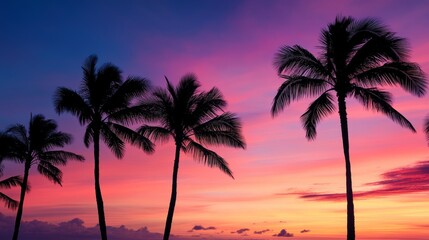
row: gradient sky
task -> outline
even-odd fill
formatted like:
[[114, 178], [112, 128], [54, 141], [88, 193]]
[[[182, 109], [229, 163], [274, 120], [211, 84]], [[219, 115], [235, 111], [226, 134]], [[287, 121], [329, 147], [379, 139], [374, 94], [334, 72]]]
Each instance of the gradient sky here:
[[[299, 118], [308, 105], [308, 99], [294, 103], [273, 120], [270, 115], [272, 99], [281, 83], [272, 66], [273, 56], [280, 46], [298, 44], [317, 54], [320, 31], [338, 15], [377, 18], [400, 36], [408, 39], [412, 50], [410, 60], [418, 63], [429, 74], [429, 3], [425, 1], [250, 1], [138, 1], [10, 1], [0, 1], [0, 127], [4, 129], [11, 124], [28, 122], [30, 114], [40, 113], [57, 121], [61, 130], [74, 134], [74, 142], [67, 149], [84, 155], [88, 159], [84, 163], [72, 162], [64, 168], [63, 188], [53, 184], [33, 170], [29, 179], [33, 188], [25, 200], [23, 221], [36, 220], [65, 227], [72, 219], [79, 218], [74, 226], [92, 228], [98, 223], [93, 182], [93, 151], [84, 147], [82, 141], [83, 129], [71, 114], [56, 115], [52, 100], [55, 89], [60, 86], [77, 89], [81, 80], [81, 66], [88, 55], [97, 53], [100, 63], [112, 62], [123, 70], [124, 76], [135, 75], [149, 78], [154, 86], [165, 86], [164, 74], [175, 84], [185, 73], [195, 73], [205, 89], [217, 86], [228, 101], [228, 110], [236, 113], [242, 120], [247, 150], [215, 148], [230, 164], [236, 180], [230, 178], [217, 169], [211, 169], [192, 160], [191, 156], [183, 155], [179, 172], [178, 196], [172, 231], [180, 239], [268, 239], [293, 234], [296, 239], [344, 239], [346, 231], [345, 172], [338, 115], [334, 114], [320, 122], [317, 139], [308, 143]], [[398, 88], [388, 88], [394, 95], [394, 107], [409, 119], [417, 130], [416, 134], [399, 126], [383, 115], [366, 110], [356, 102], [348, 101], [348, 109], [357, 235], [358, 239], [426, 239], [429, 232], [429, 153], [423, 130], [423, 120], [429, 115], [428, 96], [417, 98]], [[166, 144], [158, 144], [154, 154], [148, 155], [129, 145], [124, 159], [118, 160], [103, 147], [101, 154], [101, 183], [108, 225], [120, 229], [123, 224], [131, 231], [146, 227], [152, 233], [163, 232], [170, 192], [174, 147], [171, 141]], [[7, 163], [4, 177], [23, 173], [23, 166]], [[0, 206], [1, 219], [11, 220], [15, 213]], [[0, 224], [0, 234], [10, 234], [12, 229]], [[18, 189], [6, 192], [18, 199]]]

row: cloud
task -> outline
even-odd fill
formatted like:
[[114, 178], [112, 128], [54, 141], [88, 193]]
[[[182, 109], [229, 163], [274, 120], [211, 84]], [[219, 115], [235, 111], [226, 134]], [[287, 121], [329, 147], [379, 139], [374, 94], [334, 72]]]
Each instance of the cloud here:
[[[377, 186], [378, 188], [370, 191], [354, 192], [354, 199], [364, 199], [376, 197], [384, 197], [394, 195], [424, 192], [429, 192], [429, 161], [420, 161], [412, 166], [394, 169], [381, 174], [383, 180], [364, 184], [367, 186]], [[345, 201], [346, 199], [345, 193], [329, 193], [302, 192], [298, 193], [292, 193], [300, 195], [300, 198], [311, 200], [324, 201]]]
[[301, 229], [300, 233], [307, 233], [311, 231], [307, 229], [306, 229], [302, 230]]
[[[29, 221], [22, 221], [19, 236], [20, 240], [32, 240], [36, 239], [53, 240], [61, 239], [62, 240], [89, 240], [98, 239], [100, 235], [98, 226], [90, 227], [85, 227], [83, 220], [76, 218], [69, 221], [57, 224], [53, 224], [37, 220]], [[162, 234], [150, 232], [146, 226], [137, 230], [129, 229], [124, 226], [116, 227], [107, 226], [107, 231], [110, 240], [136, 240], [140, 239], [151, 240], [162, 240]], [[2, 232], [2, 239], [8, 239], [12, 238], [12, 233], [14, 226], [14, 217], [3, 215], [5, 214], [0, 213], [0, 232]], [[172, 239], [178, 240], [182, 240], [185, 238], [179, 238], [172, 235]]]
[[267, 229], [259, 231], [254, 231], [254, 234], [262, 234], [266, 232], [270, 231], [270, 229]]
[[272, 236], [281, 237], [292, 237], [295, 235], [286, 231], [288, 230], [283, 229], [279, 232], [281, 233], [275, 234]]
[[242, 234], [243, 233], [250, 230], [249, 228], [242, 228], [237, 230], [234, 232], [230, 232], [233, 233]]
[[200, 225], [195, 225], [192, 229], [187, 232], [189, 232], [203, 230], [216, 230], [216, 228], [212, 226], [206, 227], [206, 228]]

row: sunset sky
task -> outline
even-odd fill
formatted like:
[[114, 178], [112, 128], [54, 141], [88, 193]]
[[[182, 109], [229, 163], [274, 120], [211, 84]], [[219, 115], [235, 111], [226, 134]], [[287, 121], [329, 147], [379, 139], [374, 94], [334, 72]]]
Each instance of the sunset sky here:
[[[0, 130], [14, 123], [28, 124], [30, 113], [43, 115], [56, 120], [60, 130], [74, 134], [74, 143], [65, 149], [84, 155], [86, 162], [71, 162], [64, 168], [63, 187], [53, 184], [32, 168], [29, 179], [32, 189], [25, 199], [23, 220], [28, 222], [21, 231], [29, 231], [33, 220], [42, 221], [45, 227], [61, 228], [77, 217], [79, 227], [92, 228], [98, 223], [94, 189], [92, 148], [85, 148], [82, 140], [84, 129], [71, 114], [56, 115], [53, 106], [53, 95], [57, 87], [78, 88], [82, 78], [81, 65], [90, 54], [98, 55], [100, 64], [110, 62], [122, 68], [124, 76], [139, 76], [148, 78], [154, 86], [165, 87], [164, 74], [175, 85], [185, 73], [195, 73], [204, 89], [219, 88], [228, 102], [227, 110], [236, 113], [243, 123], [243, 132], [247, 145], [247, 149], [213, 148], [229, 162], [235, 178], [230, 178], [219, 170], [210, 168], [194, 161], [190, 155], [182, 155], [179, 172], [178, 198], [171, 233], [178, 239], [275, 239], [274, 235], [293, 234], [295, 239], [344, 239], [346, 233], [345, 170], [338, 113], [334, 114], [319, 123], [317, 139], [307, 142], [300, 120], [310, 100], [295, 102], [276, 118], [271, 117], [270, 108], [277, 89], [282, 82], [273, 67], [273, 56], [281, 46], [299, 44], [317, 56], [320, 31], [339, 15], [357, 18], [375, 17], [399, 35], [407, 39], [411, 48], [410, 61], [417, 62], [425, 73], [429, 74], [429, 2], [424, 0], [319, 1], [231, 0], [195, 1], [0, 1]], [[356, 239], [427, 239], [429, 232], [429, 150], [423, 131], [423, 121], [429, 114], [428, 95], [418, 99], [399, 88], [389, 87], [394, 96], [393, 106], [412, 122], [418, 133], [413, 133], [380, 114], [364, 109], [358, 102], [348, 101], [348, 109], [353, 183], [355, 195]], [[156, 153], [149, 155], [129, 145], [124, 158], [119, 161], [106, 147], [101, 150], [101, 185], [104, 201], [107, 225], [115, 227], [108, 235], [127, 230], [132, 234], [145, 226], [150, 233], [163, 233], [170, 194], [175, 144], [171, 142], [156, 145]], [[0, 204], [0, 236], [12, 235], [12, 227], [4, 223], [13, 221], [15, 213]], [[23, 173], [23, 165], [6, 162], [3, 178]], [[4, 192], [18, 199], [19, 189]]]

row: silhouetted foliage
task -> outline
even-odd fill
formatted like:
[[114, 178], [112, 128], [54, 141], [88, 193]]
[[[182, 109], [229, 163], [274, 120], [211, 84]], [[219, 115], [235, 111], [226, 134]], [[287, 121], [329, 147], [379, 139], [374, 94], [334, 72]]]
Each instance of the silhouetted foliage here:
[[392, 102], [390, 93], [377, 87], [387, 85], [398, 85], [410, 93], [419, 97], [424, 95], [426, 90], [426, 81], [423, 73], [418, 65], [407, 60], [409, 51], [405, 39], [398, 37], [377, 20], [369, 18], [358, 20], [348, 17], [337, 17], [334, 23], [330, 24], [321, 32], [321, 55], [317, 58], [306, 49], [298, 45], [281, 47], [275, 56], [274, 64], [279, 76], [285, 80], [279, 88], [272, 105], [271, 112], [274, 117], [293, 101], [306, 97], [317, 97], [310, 105], [307, 110], [301, 117], [308, 139], [313, 140], [316, 136], [316, 126], [320, 120], [335, 111], [337, 102], [340, 117], [343, 145], [346, 167], [347, 211], [348, 218], [347, 225], [348, 239], [355, 239], [354, 214], [348, 133], [346, 106], [346, 99], [350, 97], [356, 99], [367, 108], [384, 114], [402, 126], [415, 132], [414, 127], [407, 119], [391, 106]]
[[196, 160], [210, 167], [216, 167], [232, 178], [233, 176], [232, 171], [229, 169], [228, 164], [224, 159], [215, 152], [205, 147], [205, 145], [221, 145], [239, 148], [245, 148], [245, 143], [241, 133], [241, 124], [236, 116], [229, 112], [224, 112], [224, 108], [227, 104], [219, 90], [216, 87], [206, 92], [199, 90], [200, 85], [195, 76], [190, 74], [182, 77], [177, 87], [173, 87], [166, 77], [167, 85], [167, 89], [159, 89], [153, 92], [153, 96], [148, 105], [153, 115], [151, 116], [153, 120], [158, 120], [159, 124], [158, 126], [143, 125], [137, 130], [142, 134], [156, 141], [165, 141], [170, 138], [174, 139], [176, 148], [175, 153], [172, 186], [172, 191], [164, 234], [164, 240], [169, 239], [177, 193], [177, 177], [181, 150], [185, 153], [191, 153]]
[[28, 181], [30, 168], [36, 165], [38, 172], [53, 182], [61, 185], [62, 181], [62, 171], [57, 167], [66, 165], [68, 160], [75, 160], [84, 161], [83, 157], [74, 153], [56, 149], [62, 148], [66, 145], [71, 143], [72, 139], [71, 135], [57, 130], [57, 125], [55, 121], [50, 119], [45, 119], [44, 115], [36, 115], [30, 118], [28, 130], [23, 124], [17, 124], [7, 128], [5, 132], [1, 134], [2, 141], [4, 148], [1, 152], [2, 158], [12, 160], [24, 164], [24, 173], [23, 178], [17, 177], [10, 180], [10, 186], [21, 185], [21, 191], [14, 231], [13, 240], [17, 240], [22, 216], [25, 194], [29, 189]]
[[[22, 182], [23, 180], [21, 176], [13, 176], [0, 181], [0, 189], [10, 189], [10, 188], [18, 186], [22, 186]], [[17, 201], [12, 198], [1, 192], [0, 193], [0, 201], [2, 201], [5, 203], [5, 207], [15, 210], [18, 206], [18, 201]], [[3, 175], [3, 170], [4, 168], [0, 161], [0, 177], [4, 176]]]
[[77, 92], [64, 87], [57, 88], [54, 98], [54, 102], [57, 113], [69, 112], [78, 118], [81, 125], [86, 126], [83, 142], [87, 148], [92, 142], [94, 145], [94, 168], [95, 188], [100, 230], [101, 234], [103, 240], [107, 240], [107, 234], [103, 202], [99, 179], [99, 145], [100, 137], [117, 158], [122, 158], [124, 154], [125, 141], [144, 150], [149, 153], [153, 152], [153, 145], [151, 141], [128, 127], [129, 124], [137, 123], [150, 113], [142, 106], [133, 105], [136, 100], [147, 92], [149, 88], [149, 81], [143, 78], [135, 77], [129, 77], [123, 82], [121, 72], [119, 68], [111, 64], [105, 64], [96, 70], [97, 56], [89, 56], [83, 66], [83, 78], [79, 91]]

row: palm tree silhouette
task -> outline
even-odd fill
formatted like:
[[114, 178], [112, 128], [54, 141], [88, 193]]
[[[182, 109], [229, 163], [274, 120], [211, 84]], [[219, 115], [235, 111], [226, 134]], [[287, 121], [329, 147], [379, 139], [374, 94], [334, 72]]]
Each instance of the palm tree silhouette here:
[[103, 202], [99, 179], [100, 172], [99, 165], [100, 137], [117, 158], [122, 158], [124, 154], [125, 141], [141, 148], [148, 153], [153, 152], [153, 145], [150, 140], [127, 127], [130, 124], [137, 123], [142, 117], [147, 116], [148, 112], [142, 106], [132, 105], [136, 98], [144, 95], [149, 88], [149, 81], [145, 79], [136, 77], [130, 77], [123, 81], [119, 68], [111, 64], [106, 64], [96, 70], [97, 57], [93, 55], [88, 57], [83, 67], [83, 80], [80, 88], [78, 92], [62, 87], [58, 88], [54, 97], [54, 102], [57, 113], [69, 112], [77, 117], [81, 125], [86, 125], [86, 130], [84, 136], [84, 143], [87, 148], [91, 142], [94, 144], [94, 168], [95, 190], [101, 236], [103, 240], [107, 240], [107, 234]]
[[[245, 143], [241, 133], [241, 124], [238, 118], [233, 114], [222, 110], [227, 105], [221, 93], [216, 87], [207, 92], [199, 91], [200, 85], [195, 76], [190, 73], [181, 78], [180, 82], [176, 88], [171, 85], [167, 78], [167, 91], [163, 89], [159, 89], [154, 92], [151, 104], [153, 119], [158, 120], [161, 125], [155, 126], [143, 125], [137, 130], [142, 134], [154, 140], [163, 141], [168, 140], [171, 136], [175, 142], [175, 153], [172, 183], [172, 191], [163, 239], [168, 240], [170, 235], [177, 193], [177, 179], [180, 155], [180, 149], [185, 153], [192, 153], [195, 159], [211, 167], [217, 167], [233, 179], [233, 175], [227, 163], [223, 158], [213, 151], [206, 148], [205, 144], [222, 145], [238, 148], [245, 148]], [[224, 113], [219, 114], [219, 110]]]
[[[21, 176], [13, 176], [3, 180], [0, 180], [0, 189], [9, 189], [16, 186], [22, 186], [22, 182], [23, 180]], [[1, 192], [0, 193], [0, 201], [2, 201], [5, 203], [5, 207], [15, 210], [18, 206], [18, 201], [15, 200], [5, 194]], [[4, 168], [2, 164], [0, 164], [0, 177], [4, 176], [3, 175], [3, 170]]]
[[355, 98], [367, 108], [383, 113], [402, 126], [415, 132], [414, 127], [407, 119], [391, 106], [391, 94], [376, 87], [378, 86], [389, 85], [398, 85], [412, 94], [420, 97], [425, 94], [426, 83], [423, 73], [417, 64], [407, 61], [408, 50], [405, 39], [398, 37], [375, 19], [368, 18], [361, 20], [356, 20], [350, 17], [337, 17], [334, 23], [330, 24], [321, 32], [321, 54], [319, 59], [312, 55], [309, 51], [298, 45], [281, 47], [275, 56], [274, 64], [279, 76], [286, 79], [279, 88], [272, 105], [271, 113], [274, 117], [293, 101], [306, 97], [317, 97], [310, 105], [305, 113], [301, 116], [307, 139], [312, 140], [316, 138], [316, 125], [323, 118], [335, 111], [335, 100], [338, 105], [346, 169], [347, 215], [347, 239], [355, 239], [354, 212], [351, 171], [349, 151], [349, 142], [346, 103], [346, 97]]
[[[57, 130], [57, 125], [55, 121], [51, 119], [47, 119], [42, 115], [38, 114], [30, 118], [28, 131], [25, 126], [21, 124], [17, 124], [7, 128], [4, 134], [9, 138], [4, 142], [7, 150], [2, 152], [3, 158], [13, 160], [24, 164], [24, 173], [21, 186], [21, 191], [13, 236], [13, 240], [17, 240], [22, 216], [25, 194], [28, 190], [28, 184], [29, 172], [32, 166], [37, 165], [37, 171], [54, 183], [61, 185], [62, 181], [62, 171], [56, 166], [65, 166], [68, 160], [75, 160], [84, 161], [83, 157], [74, 153], [57, 149], [71, 143], [72, 139], [71, 135]], [[15, 184], [19, 184], [20, 178], [14, 178]]]

